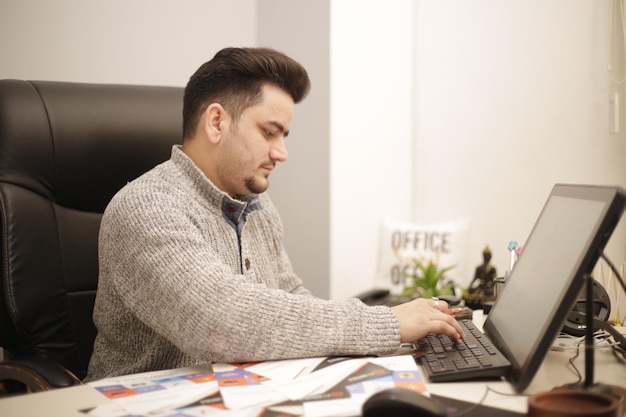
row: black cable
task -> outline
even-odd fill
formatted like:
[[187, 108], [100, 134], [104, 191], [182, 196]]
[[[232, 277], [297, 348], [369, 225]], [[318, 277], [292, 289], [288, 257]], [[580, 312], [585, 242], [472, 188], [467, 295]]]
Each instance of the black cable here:
[[[579, 357], [580, 351], [580, 347], [584, 342], [584, 340], [578, 340], [576, 343], [576, 347], [575, 354], [568, 359], [570, 369], [574, 372], [578, 379], [573, 385], [579, 384], [582, 380], [582, 375], [576, 366], [574, 362]], [[612, 354], [616, 357], [617, 360], [626, 364], [626, 352], [620, 346], [620, 345], [614, 344], [610, 345]], [[599, 338], [610, 342], [612, 338], [614, 342], [615, 340], [611, 334], [606, 334], [594, 337], [595, 341]], [[601, 348], [601, 346], [595, 346], [595, 350]]]
[[479, 402], [465, 409], [459, 411], [450, 415], [449, 417], [460, 417], [465, 416], [472, 412], [483, 405], [489, 392], [492, 392], [496, 394], [504, 396], [525, 397], [529, 397], [529, 394], [507, 393], [501, 392], [494, 389], [487, 385], [484, 393]]
[[574, 362], [578, 357], [580, 353], [580, 345], [585, 342], [583, 341], [585, 340], [579, 340], [576, 345], [576, 350], [574, 355], [568, 359], [569, 364], [570, 368], [574, 371], [578, 378], [578, 380], [572, 384], [578, 384], [583, 380], [582, 375], [576, 366]]
[[626, 284], [615, 266], [606, 255], [605, 255], [603, 251], [600, 255], [603, 260], [604, 260], [614, 273], [615, 274], [617, 279], [625, 293], [626, 293]]
[[[612, 346], [612, 352], [615, 357], [621, 362], [625, 364], [626, 364], [626, 350], [621, 344], [617, 344]], [[626, 334], [619, 333], [621, 337], [622, 337], [626, 338]], [[616, 340], [615, 336], [613, 339]]]
[[626, 364], [626, 351], [623, 350], [616, 346], [613, 346], [612, 351], [613, 355], [621, 362], [625, 364]]

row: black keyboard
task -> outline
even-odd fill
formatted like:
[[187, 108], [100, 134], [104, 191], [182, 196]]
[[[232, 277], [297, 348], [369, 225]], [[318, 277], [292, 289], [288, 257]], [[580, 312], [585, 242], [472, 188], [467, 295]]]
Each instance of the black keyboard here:
[[494, 347], [489, 340], [474, 324], [470, 319], [457, 320], [465, 332], [466, 336], [461, 342], [457, 343], [445, 335], [430, 334], [426, 337], [415, 342], [416, 348], [425, 354], [419, 360], [425, 373], [432, 382], [445, 382], [487, 378], [495, 378], [508, 375], [510, 368], [510, 363], [503, 354]]

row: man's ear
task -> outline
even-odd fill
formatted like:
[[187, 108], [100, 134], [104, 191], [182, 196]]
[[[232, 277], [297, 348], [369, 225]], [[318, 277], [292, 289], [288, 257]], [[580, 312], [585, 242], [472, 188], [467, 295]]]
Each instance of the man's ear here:
[[230, 119], [228, 114], [222, 106], [218, 103], [211, 103], [204, 112], [203, 123], [208, 140], [214, 144], [219, 143], [228, 125]]

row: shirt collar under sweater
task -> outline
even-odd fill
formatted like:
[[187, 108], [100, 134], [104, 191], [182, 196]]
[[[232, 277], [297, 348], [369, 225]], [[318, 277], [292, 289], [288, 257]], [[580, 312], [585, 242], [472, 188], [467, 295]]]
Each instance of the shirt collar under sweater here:
[[207, 198], [215, 204], [220, 204], [223, 215], [229, 224], [240, 234], [248, 214], [256, 210], [260, 210], [262, 207], [257, 194], [252, 194], [245, 197], [244, 200], [237, 200], [232, 198], [227, 194], [220, 190], [210, 181], [187, 155], [182, 150], [182, 145], [173, 145], [171, 158], [173, 162], [190, 175], [197, 180], [202, 179], [202, 183], [208, 187], [207, 192]]

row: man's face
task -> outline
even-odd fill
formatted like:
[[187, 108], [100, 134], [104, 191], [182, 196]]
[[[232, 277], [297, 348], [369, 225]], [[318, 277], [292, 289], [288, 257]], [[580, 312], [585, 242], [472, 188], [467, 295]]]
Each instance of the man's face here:
[[285, 145], [285, 139], [288, 135], [295, 105], [291, 97], [286, 92], [275, 86], [267, 84], [262, 87], [262, 101], [244, 110], [235, 124], [230, 124], [222, 139], [220, 146], [220, 165], [218, 185], [222, 190], [235, 198], [251, 194], [263, 193], [269, 186], [268, 178], [277, 162], [284, 162], [287, 158], [287, 151]]

